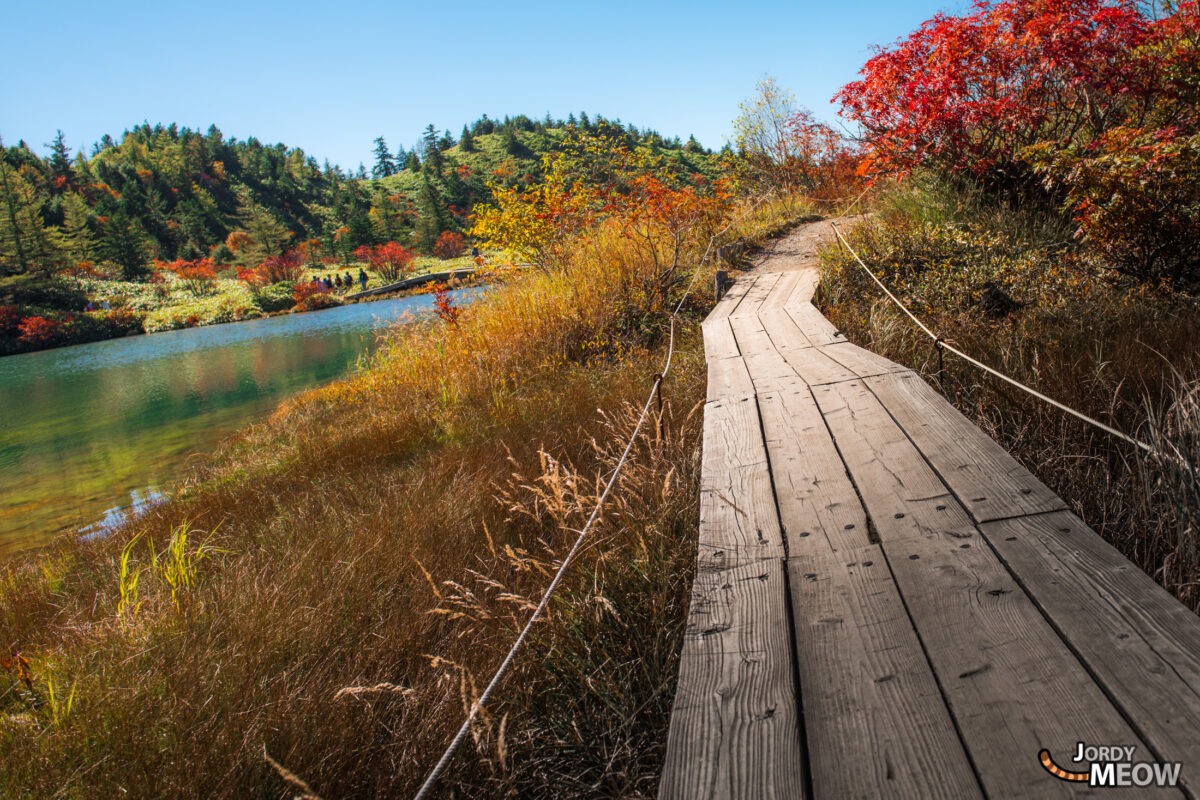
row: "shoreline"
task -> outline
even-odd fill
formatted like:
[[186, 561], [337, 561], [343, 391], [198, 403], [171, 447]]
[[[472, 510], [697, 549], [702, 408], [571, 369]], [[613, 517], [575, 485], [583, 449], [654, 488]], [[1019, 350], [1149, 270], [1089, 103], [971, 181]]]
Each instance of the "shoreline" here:
[[[174, 331], [211, 327], [227, 324], [236, 324], [288, 315], [318, 312], [351, 305], [396, 299], [433, 293], [441, 282], [431, 280], [409, 288], [404, 288], [389, 292], [359, 297], [352, 295], [335, 295], [340, 302], [323, 308], [305, 309], [291, 308], [275, 311], [263, 311], [260, 315], [241, 319], [217, 321], [153, 331], [128, 331], [123, 334], [96, 338], [89, 338], [79, 341], [67, 341], [15, 352], [0, 353], [0, 359], [126, 338], [145, 336]], [[453, 284], [446, 282], [448, 288], [455, 289], [483, 285], [492, 280], [452, 278]], [[91, 312], [77, 312], [84, 315]], [[367, 292], [374, 291], [368, 287]], [[424, 277], [419, 275], [412, 278]]]

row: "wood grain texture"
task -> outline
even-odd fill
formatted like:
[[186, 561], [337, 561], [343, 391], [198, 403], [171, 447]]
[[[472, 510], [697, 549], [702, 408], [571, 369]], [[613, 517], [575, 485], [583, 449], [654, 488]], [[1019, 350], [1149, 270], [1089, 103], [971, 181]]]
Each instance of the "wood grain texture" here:
[[822, 316], [816, 308], [809, 303], [787, 305], [787, 311], [797, 326], [814, 345], [823, 345], [844, 342], [845, 340], [832, 324]]
[[800, 271], [782, 272], [780, 278], [771, 291], [765, 298], [760, 306], [759, 311], [774, 307], [782, 308], [793, 292], [802, 275]]
[[814, 796], [819, 798], [878, 797], [956, 800], [983, 796], [971, 766], [879, 547], [870, 545], [854, 549], [818, 552], [815, 548], [788, 561], [796, 635], [796, 655], [799, 674]]
[[820, 281], [820, 273], [816, 268], [811, 267], [797, 271], [800, 277], [789, 297], [785, 300], [784, 305], [793, 305], [806, 304], [811, 302], [815, 294]]
[[841, 364], [861, 378], [893, 373], [911, 373], [908, 368], [849, 342], [842, 342], [821, 347], [821, 352], [828, 357]]
[[726, 317], [715, 319], [707, 319], [702, 324], [702, 334], [704, 343], [706, 359], [710, 361], [722, 358], [732, 358], [741, 356], [734, 334]]
[[804, 756], [800, 740], [791, 643], [782, 561], [771, 559], [726, 570], [701, 572], [696, 576], [680, 662], [680, 675], [672, 712], [659, 794], [660, 800], [677, 800], [773, 798], [796, 800], [804, 799]]
[[849, 369], [826, 355], [822, 347], [795, 348], [783, 343], [778, 346], [783, 357], [798, 375], [804, 379], [810, 386], [815, 386], [857, 379], [859, 376]]
[[779, 273], [766, 273], [759, 276], [752, 286], [748, 290], [745, 296], [730, 316], [754, 316], [763, 303], [770, 294], [781, 277]]
[[[1070, 512], [1059, 512], [982, 524], [980, 530], [1020, 582], [1162, 759], [1184, 762], [1183, 783], [1198, 795], [1200, 789], [1200, 682], [1200, 619]], [[1141, 752], [1137, 760], [1150, 760], [1150, 754]]]
[[789, 347], [796, 349], [812, 346], [812, 342], [808, 339], [796, 324], [786, 309], [781, 306], [763, 306], [759, 311], [758, 315], [764, 326], [771, 334], [773, 339], [777, 342], [786, 342]]
[[720, 319], [728, 316], [735, 310], [750, 288], [757, 279], [757, 275], [744, 275], [734, 276], [734, 281], [725, 294], [717, 303], [707, 319], [711, 320]]
[[708, 363], [707, 386], [707, 401], [711, 402], [754, 394], [754, 386], [744, 359], [736, 357], [732, 358], [714, 359]]
[[723, 568], [766, 558], [783, 558], [785, 553], [755, 398], [749, 397], [707, 403], [705, 410], [700, 502], [699, 563], [701, 569]]
[[865, 382], [930, 462], [938, 474], [976, 521], [983, 521], [1034, 513], [1065, 509], [1065, 502], [1043, 484], [992, 439], [985, 434], [913, 372], [871, 377]]
[[869, 543], [867, 517], [810, 390], [802, 381], [795, 381], [792, 386], [759, 395], [759, 406], [778, 507], [790, 555], [856, 550]]
[[1120, 741], [1145, 746], [984, 541], [972, 521], [871, 392], [858, 381], [815, 388], [814, 394], [874, 525], [897, 586], [936, 674], [988, 797], [1049, 797], [1078, 795], [1078, 789], [1048, 774], [1035, 759], [1040, 748], [1047, 747], [1059, 763], [1068, 763], [1076, 742]]

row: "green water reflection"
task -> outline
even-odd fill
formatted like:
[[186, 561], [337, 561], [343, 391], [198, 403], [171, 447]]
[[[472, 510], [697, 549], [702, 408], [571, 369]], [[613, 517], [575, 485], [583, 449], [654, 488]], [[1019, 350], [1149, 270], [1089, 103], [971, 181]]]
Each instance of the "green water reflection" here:
[[156, 334], [2, 358], [0, 368], [0, 554], [45, 542], [57, 534], [94, 524], [115, 506], [127, 506], [151, 492], [168, 490], [193, 459], [208, 452], [233, 431], [265, 416], [284, 397], [343, 375], [375, 346], [377, 329], [431, 309], [431, 298], [427, 295], [248, 322]]

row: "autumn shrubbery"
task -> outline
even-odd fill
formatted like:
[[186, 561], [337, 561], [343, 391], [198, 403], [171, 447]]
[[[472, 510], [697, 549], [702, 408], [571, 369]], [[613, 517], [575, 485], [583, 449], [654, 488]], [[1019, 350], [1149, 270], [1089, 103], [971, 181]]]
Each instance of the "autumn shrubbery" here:
[[[1145, 5], [1099, 0], [978, 2], [966, 17], [936, 16], [897, 44], [879, 51], [839, 96], [845, 115], [863, 127], [863, 174], [874, 179], [874, 218], [857, 227], [851, 241], [872, 268], [940, 335], [979, 359], [1058, 400], [1173, 453], [1194, 454], [1200, 322], [1196, 293], [1200, 286], [1200, 113], [1200, 20], [1195, 2], [1169, 6], [1155, 19]], [[948, 355], [942, 363], [930, 342], [893, 306], [845, 252], [829, 251], [823, 283], [826, 313], [848, 337], [922, 371], [960, 407], [1074, 506], [1084, 519], [1192, 608], [1200, 609], [1200, 560], [1194, 520], [1200, 519], [1200, 483], [1172, 457], [1153, 459]]]
[[1094, 0], [979, 1], [967, 17], [937, 15], [896, 45], [879, 51], [862, 69], [862, 79], [845, 86], [838, 95], [844, 114], [864, 129], [865, 174], [901, 176], [923, 169], [976, 184], [994, 198], [1016, 205], [1059, 208], [1110, 267], [1137, 280], [1195, 290], [1200, 273], [1195, 260], [1200, 248], [1196, 142], [1200, 132], [1200, 18], [1195, 1], [1168, 8], [1156, 19], [1134, 2]]

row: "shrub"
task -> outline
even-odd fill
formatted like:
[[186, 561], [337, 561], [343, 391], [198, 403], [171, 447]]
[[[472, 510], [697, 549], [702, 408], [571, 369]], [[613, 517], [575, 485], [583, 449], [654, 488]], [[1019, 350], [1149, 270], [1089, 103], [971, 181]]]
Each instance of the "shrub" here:
[[340, 299], [333, 295], [323, 283], [317, 282], [301, 282], [294, 285], [293, 295], [296, 310], [303, 311], [316, 310], [341, 304]]
[[295, 284], [286, 281], [264, 287], [254, 297], [254, 301], [261, 310], [268, 313], [285, 310], [295, 305], [294, 290]]
[[975, 175], [991, 186], [1005, 191], [1027, 189], [1037, 182], [1019, 154], [1023, 148], [1040, 141], [1068, 142], [1114, 125], [1147, 101], [1154, 90], [1153, 67], [1137, 50], [1150, 37], [1150, 23], [1129, 3], [1111, 3], [1104, 0], [979, 0], [972, 15], [961, 18], [938, 14], [892, 48], [879, 50], [864, 66], [861, 80], [850, 83], [837, 94], [844, 115], [862, 126], [869, 149], [865, 169], [875, 172], [907, 174], [920, 165]]
[[21, 316], [18, 310], [15, 306], [0, 306], [0, 337], [13, 337], [18, 336], [20, 332], [19, 328], [21, 320]]
[[444, 231], [439, 235], [433, 249], [433, 253], [437, 257], [444, 260], [458, 257], [465, 251], [465, 243], [463, 238], [460, 234], [449, 231]]
[[1143, 129], [1117, 128], [1105, 134], [1094, 146], [1076, 146], [1056, 152], [1046, 146], [1031, 149], [1031, 156], [1048, 182], [1064, 185], [1067, 206], [1074, 210], [1079, 236], [1093, 246], [1114, 270], [1142, 281], [1159, 282], [1185, 289], [1200, 286], [1200, 134], [1181, 136], [1165, 131], [1150, 132]]
[[57, 320], [41, 316], [32, 316], [24, 319], [19, 323], [20, 337], [22, 341], [35, 346], [44, 346], [55, 342], [59, 337], [62, 330], [62, 323]]
[[404, 278], [408, 273], [415, 256], [415, 254], [395, 242], [388, 242], [373, 248], [365, 245], [356, 249], [355, 254], [358, 258], [365, 262], [386, 281], [393, 282]]
[[263, 269], [245, 268], [238, 267], [236, 271], [236, 275], [237, 279], [245, 284], [250, 291], [251, 295], [257, 298], [263, 288], [270, 283]]
[[445, 322], [456, 325], [460, 314], [460, 309], [455, 305], [447, 287], [444, 283], [438, 283], [435, 289], [434, 307], [436, 315]]
[[212, 293], [215, 288], [217, 279], [214, 265], [211, 259], [206, 258], [190, 261], [179, 259], [172, 262], [156, 262], [156, 268], [171, 272], [183, 282], [186, 288], [193, 296], [198, 298]]
[[48, 281], [37, 275], [29, 273], [15, 276], [0, 283], [0, 303], [16, 306], [28, 306], [49, 309], [72, 310], [82, 310], [88, 302], [87, 296], [70, 277], [56, 277]]
[[303, 270], [301, 254], [295, 250], [290, 250], [278, 256], [269, 256], [262, 261], [258, 269], [267, 283], [278, 283], [284, 281], [295, 281], [300, 278]]

